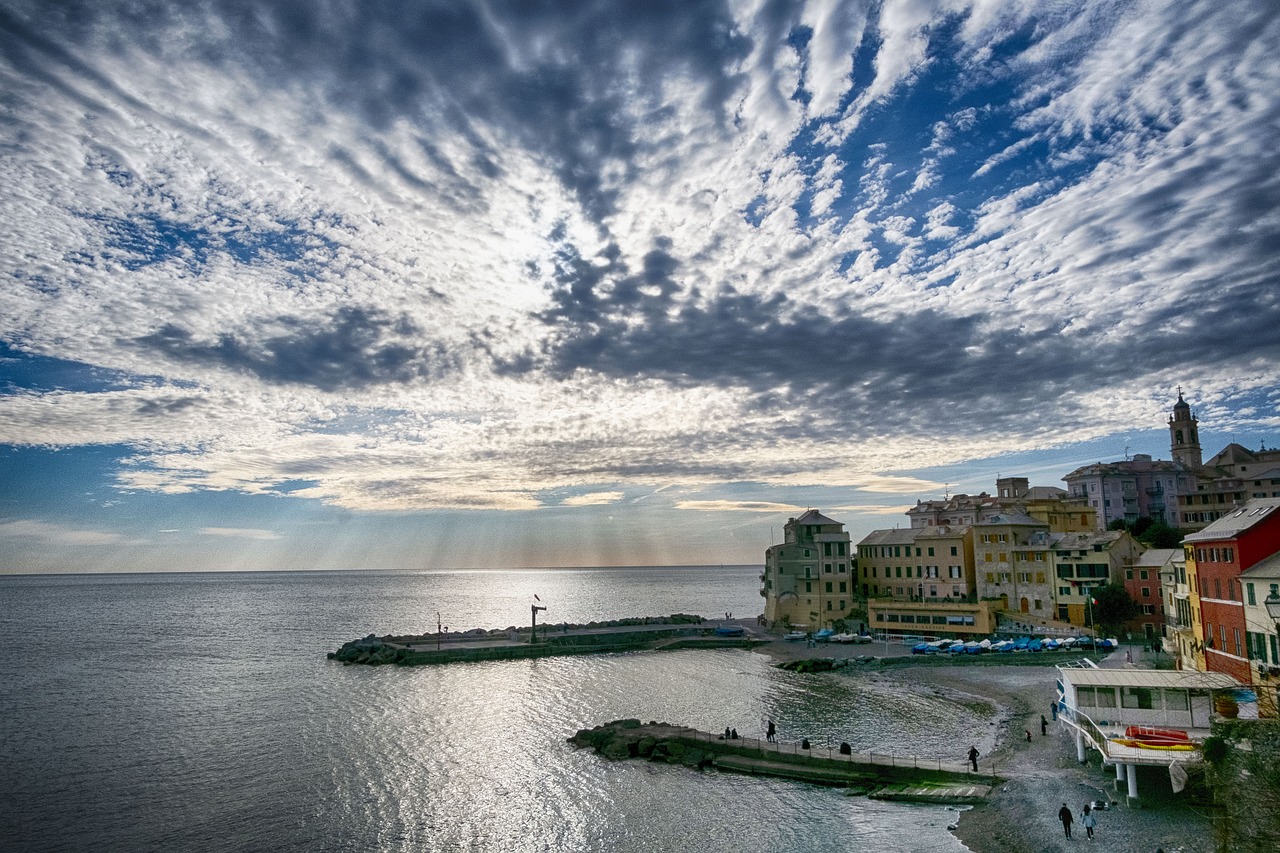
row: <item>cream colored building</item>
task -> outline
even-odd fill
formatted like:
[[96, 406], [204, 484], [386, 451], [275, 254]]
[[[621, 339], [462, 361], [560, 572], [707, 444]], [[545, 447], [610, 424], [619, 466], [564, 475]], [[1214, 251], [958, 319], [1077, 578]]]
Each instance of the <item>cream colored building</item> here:
[[1280, 627], [1267, 611], [1265, 603], [1268, 598], [1280, 599], [1280, 551], [1256, 563], [1241, 574], [1241, 585], [1244, 598], [1247, 643], [1254, 689], [1257, 694], [1260, 715], [1270, 717], [1280, 716]]
[[1008, 512], [989, 518], [973, 526], [976, 591], [978, 598], [998, 601], [998, 609], [1019, 612], [1040, 620], [1051, 620], [1055, 617], [1054, 606], [1050, 532], [1047, 524], [1022, 513]]
[[765, 598], [765, 619], [772, 627], [802, 627], [816, 631], [850, 615], [855, 594], [855, 579], [851, 571], [853, 552], [849, 535], [842, 524], [823, 515], [817, 510], [810, 510], [798, 517], [789, 519], [784, 528], [784, 543], [767, 548], [762, 593]]

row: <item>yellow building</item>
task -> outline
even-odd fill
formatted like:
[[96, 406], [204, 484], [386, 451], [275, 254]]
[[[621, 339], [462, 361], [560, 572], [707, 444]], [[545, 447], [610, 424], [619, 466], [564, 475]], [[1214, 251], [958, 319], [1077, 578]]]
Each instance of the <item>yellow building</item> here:
[[804, 628], [816, 631], [850, 615], [855, 592], [855, 579], [850, 569], [853, 555], [849, 535], [842, 524], [823, 515], [817, 510], [810, 510], [797, 518], [790, 518], [784, 528], [784, 543], [767, 548], [762, 593], [765, 598], [765, 618], [770, 626]]
[[1199, 586], [1195, 556], [1195, 549], [1193, 545], [1184, 545], [1184, 557], [1192, 638], [1189, 646], [1181, 653], [1177, 663], [1178, 669], [1189, 670], [1207, 671], [1204, 656], [1204, 627], [1200, 615], [1200, 606]]
[[996, 630], [995, 602], [989, 601], [905, 601], [889, 599], [877, 599], [868, 602], [868, 624], [872, 633], [927, 638], [960, 637], [989, 637]]

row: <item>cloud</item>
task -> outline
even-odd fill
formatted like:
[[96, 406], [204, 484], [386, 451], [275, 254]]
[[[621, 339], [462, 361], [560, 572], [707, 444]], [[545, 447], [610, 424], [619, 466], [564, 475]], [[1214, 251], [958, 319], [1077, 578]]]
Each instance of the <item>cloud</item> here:
[[258, 540], [276, 540], [282, 538], [278, 533], [269, 530], [246, 528], [204, 527], [197, 530], [200, 535], [217, 537]]
[[[315, 10], [260, 3], [152, 4], [144, 16], [126, 4], [5, 5], [0, 35], [6, 80], [0, 266], [7, 278], [0, 314], [0, 442], [20, 446], [120, 445], [128, 449], [114, 485], [135, 493], [235, 492], [316, 501], [364, 512], [541, 508], [544, 494], [627, 495], [720, 485], [827, 486], [896, 494], [932, 486], [889, 473], [1082, 440], [1148, 422], [1180, 382], [1216, 412], [1274, 397], [1279, 325], [1280, 157], [1273, 148], [1280, 70], [1271, 58], [1280, 23], [1260, 4], [995, 4], [937, 0], [907, 4], [578, 3], [566, 5], [428, 3], [397, 11], [340, 1]], [[1266, 423], [1267, 405], [1243, 423]]]
[[622, 500], [625, 495], [621, 492], [613, 491], [584, 494], [567, 498], [560, 502], [562, 506], [576, 507], [606, 505], [616, 503]]
[[676, 509], [706, 512], [740, 512], [763, 513], [789, 513], [802, 511], [801, 507], [788, 504], [762, 501], [743, 501], [718, 499], [716, 500], [681, 500], [676, 503]]
[[87, 548], [105, 546], [116, 546], [126, 544], [126, 537], [116, 532], [73, 528], [56, 523], [33, 520], [0, 521], [0, 539], [8, 538], [36, 540], [46, 546], [55, 547]]

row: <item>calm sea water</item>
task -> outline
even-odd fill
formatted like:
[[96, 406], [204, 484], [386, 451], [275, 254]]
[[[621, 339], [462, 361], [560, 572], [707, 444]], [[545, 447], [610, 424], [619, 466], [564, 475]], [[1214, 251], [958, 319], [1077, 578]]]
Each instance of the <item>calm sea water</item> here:
[[845, 675], [800, 675], [778, 671], [764, 655], [738, 650], [639, 653], [410, 668], [341, 666], [324, 655], [358, 635], [433, 631], [438, 617], [453, 630], [525, 624], [535, 592], [550, 609], [540, 619], [569, 622], [682, 612], [743, 617], [760, 613], [758, 567], [0, 577], [0, 847], [6, 850], [593, 851], [964, 851], [945, 828], [956, 815], [939, 807], [878, 803], [820, 787], [637, 762], [612, 763], [565, 743], [577, 729], [627, 716], [758, 734], [768, 718], [778, 721], [782, 739], [847, 740], [856, 748], [956, 757], [957, 741], [983, 743], [989, 720], [925, 692]]

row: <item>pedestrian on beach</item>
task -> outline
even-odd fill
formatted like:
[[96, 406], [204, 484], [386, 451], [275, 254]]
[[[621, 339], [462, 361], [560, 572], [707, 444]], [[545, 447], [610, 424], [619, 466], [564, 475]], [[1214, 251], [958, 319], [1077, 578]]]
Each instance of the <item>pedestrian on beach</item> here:
[[1056, 721], [1058, 717], [1058, 704], [1056, 701], [1051, 704], [1051, 712], [1053, 720]]
[[766, 739], [770, 742], [775, 742], [776, 736], [776, 727], [773, 720], [768, 720]]
[[727, 725], [722, 739], [729, 740], [731, 737], [731, 730]]
[[1028, 728], [1025, 732], [1025, 737], [1027, 742], [1030, 743], [1032, 740], [1032, 733]]
[[1063, 826], [1066, 838], [1071, 839], [1071, 827], [1073, 820], [1073, 816], [1071, 811], [1068, 807], [1066, 803], [1063, 803], [1058, 815]]
[[1047, 733], [1048, 722], [1044, 715], [1041, 715], [1040, 720], [1041, 730], [1042, 736], [1045, 736]]
[[976, 772], [978, 769], [978, 762], [979, 752], [975, 746], [972, 746], [968, 752], [968, 757], [973, 771]]
[[1083, 808], [1082, 825], [1085, 827], [1088, 839], [1092, 840], [1094, 837], [1094, 828], [1096, 825], [1096, 817], [1091, 808], [1087, 803]]

